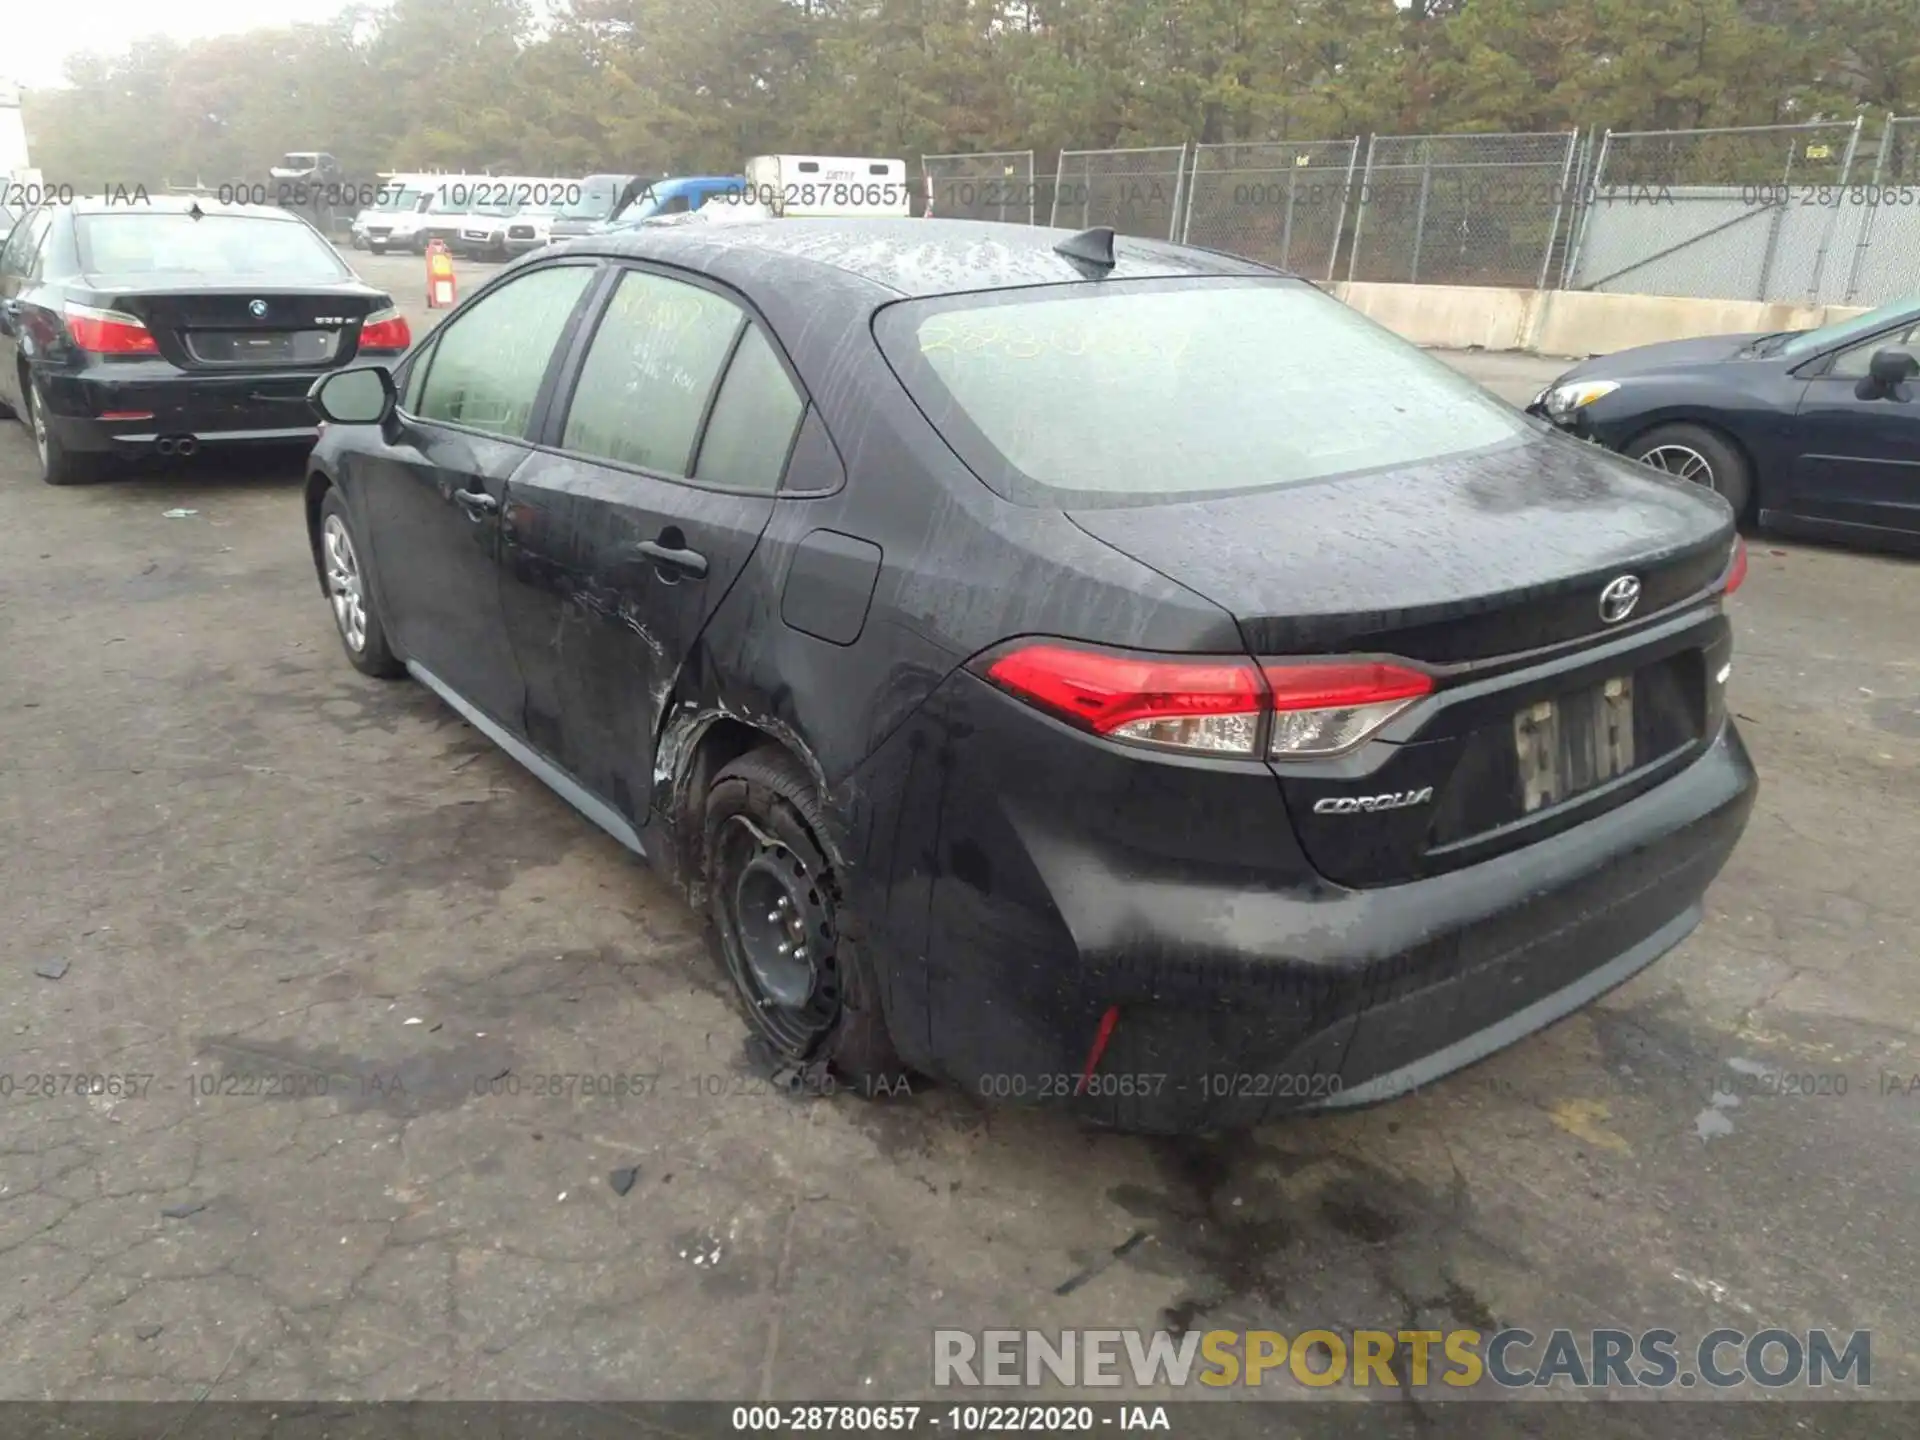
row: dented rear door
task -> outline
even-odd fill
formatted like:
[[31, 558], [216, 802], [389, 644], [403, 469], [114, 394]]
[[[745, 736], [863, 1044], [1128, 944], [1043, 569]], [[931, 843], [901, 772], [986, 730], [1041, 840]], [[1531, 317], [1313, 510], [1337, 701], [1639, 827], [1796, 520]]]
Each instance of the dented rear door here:
[[767, 337], [736, 303], [716, 290], [642, 267], [617, 272], [592, 339], [564, 373], [545, 446], [512, 478], [503, 530], [504, 605], [507, 627], [528, 686], [528, 739], [582, 785], [638, 826], [645, 822], [661, 710], [707, 622], [749, 563], [769, 519], [804, 403]]

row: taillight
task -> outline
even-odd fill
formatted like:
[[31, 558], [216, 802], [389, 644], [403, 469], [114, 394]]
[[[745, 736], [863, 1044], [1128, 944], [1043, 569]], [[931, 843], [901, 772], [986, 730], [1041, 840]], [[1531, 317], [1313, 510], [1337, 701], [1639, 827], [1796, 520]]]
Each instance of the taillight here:
[[1733, 553], [1722, 583], [1723, 595], [1732, 595], [1741, 585], [1747, 576], [1748, 564], [1747, 546], [1743, 537], [1736, 537]]
[[1315, 662], [1262, 668], [1242, 659], [1143, 657], [1038, 642], [1000, 656], [986, 670], [987, 677], [1014, 695], [1096, 734], [1150, 746], [1193, 753], [1253, 757], [1258, 753], [1261, 723], [1272, 715], [1267, 754], [1274, 758], [1297, 759], [1337, 754], [1360, 744], [1433, 687], [1429, 676], [1403, 667], [1368, 661]]
[[1431, 677], [1419, 671], [1380, 662], [1359, 661], [1264, 667], [1264, 674], [1272, 695], [1275, 717], [1269, 744], [1269, 755], [1276, 759], [1308, 758], [1340, 753], [1359, 745], [1434, 687]]
[[1231, 660], [1185, 660], [1135, 657], [1037, 643], [996, 659], [987, 672], [992, 680], [1021, 697], [1101, 735], [1174, 749], [1252, 756], [1265, 697], [1257, 671], [1250, 663]]
[[395, 308], [390, 307], [369, 316], [363, 323], [360, 334], [359, 349], [363, 351], [404, 351], [411, 343], [410, 327], [405, 317]]
[[69, 304], [64, 307], [65, 324], [73, 343], [85, 352], [106, 355], [151, 355], [160, 353], [152, 334], [138, 318], [121, 312]]

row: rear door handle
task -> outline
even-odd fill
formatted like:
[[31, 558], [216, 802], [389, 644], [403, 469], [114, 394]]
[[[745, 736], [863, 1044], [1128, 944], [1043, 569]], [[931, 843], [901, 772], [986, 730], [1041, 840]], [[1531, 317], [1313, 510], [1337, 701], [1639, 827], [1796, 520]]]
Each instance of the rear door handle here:
[[690, 549], [677, 548], [650, 540], [635, 543], [632, 548], [633, 554], [646, 557], [657, 567], [676, 571], [695, 579], [704, 578], [708, 572], [708, 562], [704, 556]]
[[466, 512], [471, 519], [478, 520], [499, 513], [501, 503], [493, 496], [485, 492], [460, 489], [454, 491], [452, 497]]

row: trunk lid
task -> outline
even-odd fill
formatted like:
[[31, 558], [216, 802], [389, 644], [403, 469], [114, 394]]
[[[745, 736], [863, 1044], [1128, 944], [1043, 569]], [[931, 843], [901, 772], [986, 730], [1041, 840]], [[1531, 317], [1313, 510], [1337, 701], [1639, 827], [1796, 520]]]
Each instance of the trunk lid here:
[[255, 285], [209, 283], [205, 275], [92, 276], [85, 281], [96, 297], [86, 303], [136, 316], [148, 327], [162, 356], [180, 369], [223, 372], [253, 368], [332, 368], [349, 362], [357, 352], [359, 332], [365, 317], [392, 304], [389, 297], [361, 286], [289, 286], [268, 281]]
[[1367, 651], [1444, 665], [1510, 655], [1612, 630], [1599, 611], [1599, 590], [1622, 572], [1638, 575], [1642, 589], [1631, 618], [1638, 620], [1698, 593], [1724, 570], [1735, 527], [1720, 497], [1563, 437], [1540, 434], [1493, 452], [1220, 498], [1160, 505], [1073, 510], [1069, 516], [1081, 529], [1229, 610], [1255, 656]]
[[[1575, 825], [1658, 785], [1710, 741], [1725, 713], [1718, 673], [1731, 650], [1727, 622], [1716, 606], [1687, 605], [1724, 575], [1734, 541], [1731, 513], [1715, 494], [1656, 475], [1578, 442], [1543, 436], [1491, 453], [1222, 499], [1071, 512], [1079, 527], [1233, 613], [1252, 657], [1270, 665], [1324, 654], [1399, 657], [1439, 670], [1435, 692], [1359, 749], [1333, 760], [1270, 759], [1302, 850], [1327, 878], [1354, 887], [1394, 884], [1489, 859]], [[1639, 600], [1621, 620], [1602, 618], [1601, 591], [1626, 574], [1639, 579]]]

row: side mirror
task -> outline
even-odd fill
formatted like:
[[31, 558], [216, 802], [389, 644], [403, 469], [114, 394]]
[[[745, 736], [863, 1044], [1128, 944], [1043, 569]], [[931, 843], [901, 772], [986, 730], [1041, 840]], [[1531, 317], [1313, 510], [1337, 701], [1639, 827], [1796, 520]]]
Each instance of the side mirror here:
[[375, 424], [384, 422], [393, 412], [397, 402], [397, 394], [392, 376], [385, 367], [365, 366], [335, 372], [316, 381], [308, 395], [309, 405], [323, 422], [342, 424]]
[[1920, 372], [1920, 363], [1909, 350], [1898, 348], [1887, 348], [1875, 352], [1870, 360], [1868, 382], [1872, 393], [1861, 398], [1873, 398], [1892, 395], [1903, 385]]

